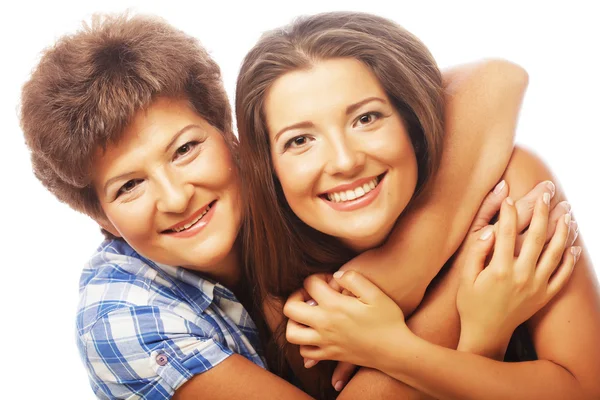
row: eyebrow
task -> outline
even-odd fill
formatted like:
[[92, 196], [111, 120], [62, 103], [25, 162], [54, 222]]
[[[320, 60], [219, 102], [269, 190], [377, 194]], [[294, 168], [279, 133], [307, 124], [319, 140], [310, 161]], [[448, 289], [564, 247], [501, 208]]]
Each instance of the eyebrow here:
[[[356, 103], [349, 105], [346, 109], [345, 114], [348, 115], [352, 113], [364, 105], [373, 101], [377, 101], [384, 104], [388, 104], [385, 100], [379, 97], [373, 96], [364, 99]], [[309, 128], [313, 127], [315, 125], [309, 121], [303, 121], [298, 123], [285, 127], [278, 131], [274, 138], [274, 142], [276, 142], [281, 134], [282, 134], [286, 131], [294, 129]]]
[[[165, 152], [169, 150], [178, 139], [182, 135], [191, 129], [202, 129], [201, 125], [194, 124], [190, 124], [177, 131], [165, 148]], [[129, 173], [122, 174], [115, 177], [110, 178], [104, 185], [104, 193], [106, 197], [108, 194], [108, 189], [114, 182], [119, 180], [124, 179], [134, 174], [134, 172], [127, 172]]]

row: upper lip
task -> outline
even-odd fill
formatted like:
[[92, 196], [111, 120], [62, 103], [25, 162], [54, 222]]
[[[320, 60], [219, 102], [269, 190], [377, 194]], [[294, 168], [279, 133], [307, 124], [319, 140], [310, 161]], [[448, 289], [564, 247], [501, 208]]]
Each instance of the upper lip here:
[[340, 192], [348, 190], [352, 190], [362, 185], [371, 181], [380, 175], [375, 175], [368, 177], [359, 179], [351, 183], [343, 184], [342, 184], [330, 189], [323, 193], [324, 194], [331, 193]]
[[209, 205], [213, 203], [212, 201], [211, 201], [199, 209], [184, 220], [173, 225], [163, 230], [163, 232], [182, 228], [186, 225], [194, 221]]

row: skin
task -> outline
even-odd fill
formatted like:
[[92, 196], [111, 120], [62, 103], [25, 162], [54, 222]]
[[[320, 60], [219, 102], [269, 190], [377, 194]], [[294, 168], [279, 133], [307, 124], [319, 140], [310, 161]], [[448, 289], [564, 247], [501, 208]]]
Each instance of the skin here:
[[[149, 216], [150, 225], [154, 230], [146, 239], [150, 242], [156, 244], [156, 255], [166, 257], [165, 262], [172, 259], [162, 246], [160, 235], [165, 219], [170, 224], [178, 223], [190, 216], [190, 211], [199, 203], [204, 204], [214, 198], [218, 198], [219, 202], [236, 197], [234, 188], [229, 188], [224, 180], [219, 184], [211, 183], [213, 178], [207, 171], [217, 174], [227, 171], [227, 164], [219, 164], [223, 159], [230, 160], [230, 154], [227, 158], [220, 152], [226, 148], [219, 145], [223, 143], [218, 131], [211, 130], [209, 126], [204, 127], [202, 118], [193, 113], [185, 119], [188, 124], [190, 119], [197, 122], [205, 129], [201, 130], [209, 135], [203, 144], [199, 157], [212, 158], [212, 154], [221, 154], [213, 160], [211, 160], [221, 166], [218, 170], [200, 169], [193, 176], [185, 174], [190, 179], [179, 179], [180, 173], [186, 171], [178, 163], [172, 162], [174, 153], [164, 152], [164, 145], [156, 146], [145, 145], [143, 140], [137, 145], [132, 145], [128, 147], [135, 155], [138, 148], [147, 149], [146, 153], [140, 150], [140, 154], [147, 154], [139, 158], [139, 163], [132, 166], [132, 170], [142, 174], [133, 177], [145, 180], [140, 188], [143, 189], [147, 182], [148, 192], [144, 191], [142, 196], [134, 201], [140, 201], [151, 195], [149, 202], [148, 211], [142, 214], [145, 227]], [[195, 376], [177, 390], [174, 398], [178, 399], [197, 398], [209, 393], [213, 399], [228, 398], [265, 398], [264, 388], [268, 386], [269, 390], [268, 394], [274, 398], [309, 398], [307, 395], [283, 380], [266, 371], [238, 355], [233, 355], [206, 373]], [[224, 230], [218, 232], [220, 240], [230, 241], [232, 247], [226, 249], [227, 246], [218, 247], [216, 241], [205, 253], [194, 256], [192, 260], [206, 260], [202, 263], [185, 258], [187, 254], [175, 253], [172, 262], [209, 274], [235, 291], [236, 283], [239, 283], [235, 273], [231, 274], [227, 273], [220, 274], [220, 271], [237, 270], [228, 267], [229, 263], [219, 263], [219, 271], [211, 261], [237, 259], [234, 243], [239, 223], [234, 223], [236, 207], [232, 206], [227, 218], [219, 219], [219, 228]], [[463, 110], [471, 110], [477, 106], [483, 104], [480, 97], [474, 96], [478, 91], [472, 89], [490, 88], [488, 94], [495, 95], [502, 86], [498, 81], [487, 79], [486, 74], [496, 76], [499, 70], [503, 71], [501, 83], [506, 83], [507, 72], [514, 71], [514, 66], [508, 65], [508, 69], [501, 70], [507, 67], [506, 63], [501, 69], [497, 64], [488, 69], [484, 68], [487, 72], [483, 74], [475, 74], [465, 67], [462, 71], [466, 74], [472, 76], [473, 80], [467, 79], [456, 89], [454, 101], [461, 101], [461, 92], [467, 97], [473, 96], [475, 100], [471, 103], [465, 102]], [[128, 206], [127, 202], [119, 205], [113, 201], [114, 208], [109, 209], [108, 200], [102, 200], [108, 219], [97, 221], [103, 226], [109, 229], [113, 234], [121, 235], [125, 240], [129, 240], [128, 225], [132, 220], [126, 219], [127, 213], [120, 211]], [[185, 192], [186, 188], [190, 186], [194, 188], [193, 195], [188, 194], [189, 204], [185, 207], [166, 209], [159, 208], [163, 192], [167, 193], [170, 186], [173, 186], [172, 190]], [[500, 135], [492, 135], [491, 137], [477, 141], [465, 133], [470, 131], [466, 131], [459, 139], [451, 134], [446, 135], [456, 141], [451, 144], [450, 149], [455, 145], [459, 148], [469, 150], [468, 154], [479, 154], [468, 146], [473, 146], [477, 143], [487, 143], [497, 151], [499, 145], [493, 141]], [[142, 240], [132, 247], [147, 256], [154, 249]], [[165, 113], [165, 118], [170, 114], [187, 114], [181, 102], [178, 106]], [[492, 113], [486, 114], [486, 110], [480, 109], [482, 127], [484, 123], [494, 122], [495, 127], [495, 119], [489, 117]], [[186, 125], [170, 125], [172, 129], [160, 130], [172, 135]], [[482, 194], [478, 198], [472, 200], [473, 216], [485, 192], [482, 188]], [[461, 74], [457, 70], [450, 74], [455, 83], [461, 81]], [[508, 143], [502, 148], [508, 148], [511, 144], [512, 134], [506, 134], [503, 140]], [[138, 115], [141, 120], [150, 115], [154, 107], [151, 106], [146, 112]], [[144, 138], [143, 131], [131, 130], [138, 133], [130, 133], [133, 141], [137, 135]], [[230, 385], [232, 373], [239, 378], [237, 385]], [[490, 108], [499, 113], [499, 104], [491, 104], [495, 102], [490, 100]], [[368, 377], [368, 371], [361, 370], [356, 378]], [[114, 158], [126, 163], [128, 158], [124, 153], [119, 157]], [[469, 125], [478, 130], [477, 120], [471, 120]], [[132, 234], [132, 238], [146, 238], [145, 233], [140, 232], [138, 236]], [[473, 81], [482, 80], [487, 84], [473, 86]], [[493, 186], [492, 179], [496, 181], [497, 177], [489, 177], [489, 186]], [[472, 216], [464, 223], [466, 232]], [[515, 97], [519, 98], [523, 89], [518, 89]], [[129, 171], [114, 171], [113, 176]], [[477, 136], [484, 136], [481, 131], [477, 131]], [[464, 165], [457, 164], [459, 172]], [[106, 175], [103, 179], [107, 180], [112, 177]], [[424, 229], [423, 234], [432, 234]], [[495, 133], [493, 129], [484, 133]], [[180, 251], [174, 241], [175, 250]], [[208, 241], [214, 236], [203, 238]], [[464, 157], [460, 160], [468, 160], [468, 157]], [[201, 234], [208, 233], [208, 228]], [[160, 178], [166, 176], [165, 182]], [[105, 173], [104, 168], [98, 168]], [[211, 223], [217, 225], [214, 219]], [[107, 167], [112, 163], [106, 162]], [[511, 94], [511, 90], [504, 89]], [[237, 265], [233, 261], [230, 265]], [[477, 68], [473, 68], [477, 71], [482, 72]], [[421, 226], [426, 227], [427, 222]], [[160, 153], [155, 149], [160, 148]], [[232, 199], [231, 204], [236, 204]], [[456, 247], [461, 242], [457, 241]], [[473, 167], [469, 163], [468, 168]], [[370, 382], [376, 382], [375, 378]], [[132, 160], [138, 159], [134, 156]], [[106, 154], [110, 152], [110, 147]], [[454, 169], [454, 174], [458, 170]], [[443, 180], [438, 183], [443, 184]], [[484, 186], [488, 186], [487, 181]], [[146, 247], [146, 251], [141, 250]], [[202, 243], [197, 244], [201, 247]]]
[[[527, 76], [523, 70], [507, 62], [493, 60], [483, 63], [470, 65], [445, 72], [445, 85], [448, 96], [446, 110], [446, 129], [441, 165], [430, 186], [397, 223], [385, 246], [364, 253], [341, 268], [358, 270], [375, 282], [409, 314], [423, 298], [427, 285], [461, 243], [484, 196], [497, 183], [509, 157], [504, 158], [504, 150], [511, 149], [518, 108], [527, 83]], [[415, 391], [380, 372], [362, 368], [340, 395], [345, 398], [393, 398], [412, 395]], [[288, 354], [290, 364], [308, 392], [317, 392], [312, 385], [316, 377], [314, 372], [304, 369], [302, 356], [295, 352]], [[282, 303], [266, 300], [265, 311], [270, 328], [275, 329], [282, 320]], [[542, 184], [537, 190], [540, 195], [544, 191], [552, 192], [553, 188]], [[439, 251], [430, 252], [432, 243], [439, 243]], [[335, 372], [331, 383], [336, 384], [338, 377]], [[531, 197], [523, 199], [523, 204], [531, 203]], [[426, 337], [428, 329], [421, 329]], [[388, 279], [394, 275], [399, 279]]]
[[[481, 398], [538, 398], [560, 399], [564, 398], [593, 399], [600, 395], [600, 385], [596, 379], [600, 370], [600, 352], [596, 343], [600, 328], [600, 298], [598, 287], [588, 255], [582, 251], [578, 264], [564, 289], [542, 309], [530, 318], [531, 308], [521, 308], [525, 303], [534, 309], [541, 303], [533, 298], [533, 303], [524, 302], [518, 308], [527, 311], [514, 321], [506, 323], [511, 327], [524, 318], [531, 333], [540, 361], [513, 363], [503, 363], [463, 352], [455, 352], [435, 346], [418, 338], [408, 331], [394, 330], [394, 335], [384, 334], [371, 350], [372, 360], [383, 360], [374, 367], [385, 371], [409, 384], [438, 398], [476, 399]], [[473, 293], [474, 285], [459, 281], [458, 285], [446, 287], [452, 300], [456, 299], [456, 290], [459, 290], [458, 304], [461, 316], [470, 303], [471, 311], [478, 309], [473, 299], [478, 298], [488, 313], [495, 294], [505, 285], [507, 277], [514, 282], [514, 288], [520, 290], [502, 298], [506, 299], [518, 299], [524, 287], [533, 283], [536, 279], [524, 279], [518, 267], [509, 275], [504, 271], [491, 268], [489, 276], [493, 276], [488, 293], [477, 295]], [[515, 195], [523, 192], [532, 180], [553, 178], [548, 168], [536, 157], [528, 152], [517, 149], [506, 172], [506, 179]], [[459, 329], [456, 303], [446, 301], [443, 325], [453, 321], [455, 332]], [[518, 230], [515, 223], [512, 228], [499, 230], [500, 237], [513, 237]], [[553, 202], [564, 205], [564, 195], [559, 188]], [[475, 341], [466, 346], [476, 350], [485, 350]], [[581, 237], [576, 242], [575, 255], [581, 251]], [[511, 307], [505, 302], [498, 310], [503, 312]], [[389, 346], [378, 348], [379, 344], [387, 338]], [[564, 220], [558, 225], [557, 232], [566, 228]], [[540, 235], [529, 241], [541, 243]], [[465, 329], [472, 330], [473, 324], [468, 322]], [[416, 357], [420, 359], [418, 363], [410, 362]], [[442, 330], [437, 335], [451, 334]], [[503, 204], [504, 209], [511, 208]], [[473, 380], [475, 374], [479, 379]], [[573, 256], [567, 253], [566, 258]]]
[[[99, 150], [94, 172], [93, 182], [107, 219], [100, 224], [117, 237], [122, 237], [139, 253], [159, 263], [180, 266], [206, 274], [234, 288], [239, 280], [240, 267], [235, 242], [241, 221], [239, 179], [229, 150], [221, 133], [193, 111], [185, 100], [158, 98], [147, 110], [138, 112], [131, 124], [125, 129], [122, 140], [103, 151]], [[190, 237], [181, 237], [168, 230], [175, 225], [180, 225], [212, 203], [213, 207], [211, 221], [196, 234]], [[198, 224], [205, 224], [204, 218]]]
[[[350, 247], [360, 252], [380, 245], [389, 234], [395, 222], [410, 200], [415, 189], [417, 180], [417, 160], [405, 124], [376, 78], [365, 65], [355, 59], [333, 59], [321, 61], [308, 70], [297, 70], [284, 75], [273, 84], [266, 99], [265, 108], [271, 143], [273, 165], [288, 203], [294, 213], [308, 225], [320, 231], [339, 238]], [[349, 189], [359, 188], [364, 194], [362, 185], [355, 182], [373, 179], [386, 174], [377, 187], [378, 195], [371, 203], [356, 210], [340, 211], [331, 207], [339, 204], [325, 198], [324, 194], [338, 192], [339, 185], [350, 185]]]

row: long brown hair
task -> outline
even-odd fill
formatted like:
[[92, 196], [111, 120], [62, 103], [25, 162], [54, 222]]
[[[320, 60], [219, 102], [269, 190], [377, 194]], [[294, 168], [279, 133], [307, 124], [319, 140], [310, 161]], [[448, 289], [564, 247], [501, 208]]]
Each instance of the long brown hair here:
[[[300, 287], [307, 276], [317, 272], [332, 272], [355, 255], [337, 240], [306, 225], [290, 210], [272, 166], [269, 137], [264, 114], [264, 103], [269, 89], [278, 78], [291, 71], [310, 68], [316, 61], [334, 58], [352, 58], [363, 62], [376, 76], [406, 124], [417, 157], [418, 171], [417, 194], [436, 170], [439, 163], [443, 130], [443, 103], [441, 74], [433, 58], [425, 46], [414, 36], [393, 22], [378, 16], [352, 12], [331, 12], [297, 19], [289, 25], [266, 33], [245, 57], [237, 82], [236, 99], [236, 112], [240, 143], [240, 152], [243, 188], [247, 208], [244, 238], [247, 274], [255, 286], [255, 298], [259, 306], [268, 297], [284, 299]], [[270, 365], [276, 372], [281, 373], [281, 365]]]

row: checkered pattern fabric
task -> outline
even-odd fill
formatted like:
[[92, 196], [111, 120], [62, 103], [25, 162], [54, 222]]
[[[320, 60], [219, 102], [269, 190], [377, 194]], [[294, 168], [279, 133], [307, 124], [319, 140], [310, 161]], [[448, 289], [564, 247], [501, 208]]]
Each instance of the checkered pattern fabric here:
[[98, 399], [169, 399], [179, 387], [193, 376], [211, 369], [232, 354], [239, 354], [265, 369], [265, 361], [260, 355], [259, 340], [256, 327], [246, 311], [229, 290], [221, 285], [184, 269], [155, 263], [141, 256], [122, 240], [104, 241], [85, 267], [80, 280], [80, 300], [77, 316], [77, 335], [80, 354], [87, 369], [91, 385]]

